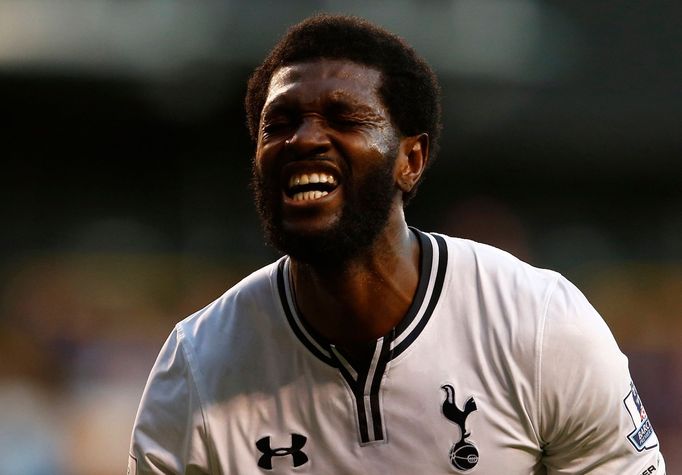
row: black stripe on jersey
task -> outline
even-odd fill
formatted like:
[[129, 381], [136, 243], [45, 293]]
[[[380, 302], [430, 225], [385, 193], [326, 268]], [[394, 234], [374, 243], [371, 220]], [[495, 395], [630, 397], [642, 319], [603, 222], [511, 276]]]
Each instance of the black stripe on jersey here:
[[353, 375], [350, 371], [355, 371], [355, 370], [350, 363], [341, 361], [339, 357], [340, 355], [345, 361], [345, 357], [336, 347], [332, 347], [332, 355], [335, 360], [335, 364], [338, 368], [345, 380], [353, 387], [357, 380], [358, 374]]
[[[437, 252], [437, 271], [433, 289], [426, 309], [423, 315], [417, 324], [407, 336], [395, 347], [391, 353], [391, 357], [395, 358], [408, 348], [417, 338], [427, 324], [440, 297], [442, 290], [447, 268], [448, 254], [447, 245], [442, 237], [437, 235], [432, 235], [436, 241], [438, 249]], [[428, 275], [425, 280], [428, 280]]]
[[[368, 416], [365, 409], [364, 400], [364, 387], [368, 376], [368, 372], [359, 373], [355, 379], [346, 366], [339, 358], [340, 355], [347, 363], [347, 359], [338, 348], [332, 346], [332, 357], [336, 359], [335, 363], [344, 379], [350, 388], [353, 396], [357, 412], [357, 420], [361, 443], [366, 443], [370, 441], [367, 418]], [[376, 350], [376, 342], [375, 344], [375, 352]]]
[[417, 237], [420, 248], [420, 260], [419, 279], [418, 286], [411, 304], [405, 316], [395, 328], [395, 335], [399, 335], [408, 328], [418, 313], [426, 297], [432, 267], [433, 253], [432, 244], [429, 238], [423, 233], [411, 227], [411, 229]]
[[300, 341], [319, 359], [332, 366], [336, 366], [335, 361], [327, 355], [320, 351], [309, 339], [306, 335], [293, 314], [294, 303], [289, 301], [287, 297], [285, 278], [286, 280], [285, 265], [286, 259], [282, 259], [279, 263], [277, 273], [277, 284], [282, 307], [286, 316], [288, 322], [291, 328]]
[[362, 444], [370, 442], [371, 440], [369, 432], [368, 416], [371, 418], [371, 411], [368, 415], [364, 403], [364, 387], [369, 373], [364, 373], [358, 376], [358, 380], [354, 382], [347, 380], [352, 389], [358, 414], [358, 422], [360, 435], [360, 439]]
[[383, 344], [377, 366], [373, 376], [370, 394], [370, 404], [374, 429], [374, 440], [384, 440], [383, 420], [380, 403], [380, 388], [383, 377], [386, 371], [387, 362], [391, 359], [391, 350], [390, 350], [392, 338], [384, 337]]
[[[372, 357], [372, 361], [366, 371], [359, 373], [357, 379], [354, 379], [341, 361], [337, 361], [337, 366], [341, 369], [341, 373], [351, 389], [355, 402], [358, 418], [358, 427], [361, 445], [374, 442], [383, 441], [385, 437], [384, 426], [380, 402], [380, 390], [381, 382], [385, 373], [387, 364], [390, 359], [390, 352], [391, 334], [381, 339], [376, 342]], [[337, 353], [345, 358], [338, 348], [331, 354], [338, 358]], [[365, 403], [366, 398], [368, 400], [369, 412]]]

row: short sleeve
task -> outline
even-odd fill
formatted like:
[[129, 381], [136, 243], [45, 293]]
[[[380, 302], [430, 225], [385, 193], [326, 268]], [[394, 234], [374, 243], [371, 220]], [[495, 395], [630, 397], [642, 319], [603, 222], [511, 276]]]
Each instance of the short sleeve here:
[[165, 343], [155, 363], [145, 387], [134, 425], [130, 449], [128, 468], [129, 475], [146, 474], [209, 474], [209, 460], [206, 434], [199, 396], [182, 340], [180, 331], [176, 328]]
[[570, 474], [610, 475], [615, 474], [665, 474], [665, 464], [660, 454], [658, 440], [629, 374], [627, 358], [620, 351], [607, 325], [578, 289], [564, 278], [560, 278], [546, 308], [542, 338], [538, 377], [538, 394], [540, 433], [543, 445], [543, 461], [549, 475]]

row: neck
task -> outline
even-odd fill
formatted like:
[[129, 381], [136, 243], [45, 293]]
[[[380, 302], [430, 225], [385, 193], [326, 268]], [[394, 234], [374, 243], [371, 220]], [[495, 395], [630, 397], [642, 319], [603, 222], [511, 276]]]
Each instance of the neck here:
[[306, 264], [292, 260], [292, 274], [297, 303], [304, 319], [319, 333], [328, 340], [351, 351], [356, 350], [361, 351], [365, 344], [386, 334], [402, 320], [412, 301], [418, 284], [419, 274], [419, 243], [402, 218], [393, 225], [389, 224], [369, 249], [360, 255], [334, 266]]

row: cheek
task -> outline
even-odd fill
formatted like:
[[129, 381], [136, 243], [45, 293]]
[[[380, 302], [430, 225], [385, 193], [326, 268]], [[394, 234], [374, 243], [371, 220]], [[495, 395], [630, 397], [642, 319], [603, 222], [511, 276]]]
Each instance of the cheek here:
[[275, 162], [274, 158], [276, 155], [276, 148], [271, 144], [263, 144], [259, 143], [257, 147], [256, 153], [253, 159], [253, 166], [254, 172], [261, 176], [271, 171], [272, 167]]
[[393, 152], [395, 147], [393, 145], [394, 141], [389, 129], [377, 127], [371, 130], [356, 134], [352, 136], [347, 136], [343, 138], [342, 145], [350, 155], [363, 156], [367, 158], [381, 159], [392, 158], [388, 156]]
[[389, 159], [394, 157], [388, 157], [393, 151], [397, 142], [397, 138], [394, 135], [389, 127], [379, 127], [374, 129], [368, 134], [367, 141], [367, 147], [375, 153]]

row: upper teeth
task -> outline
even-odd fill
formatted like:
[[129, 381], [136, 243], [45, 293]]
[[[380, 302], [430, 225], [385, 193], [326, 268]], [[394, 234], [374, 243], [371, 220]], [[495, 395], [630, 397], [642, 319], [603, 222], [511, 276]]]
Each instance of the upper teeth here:
[[335, 183], [335, 179], [332, 175], [323, 173], [311, 173], [309, 174], [303, 174], [293, 175], [290, 179], [288, 185], [290, 188], [297, 185], [306, 185], [310, 183], [328, 183], [333, 184]]

